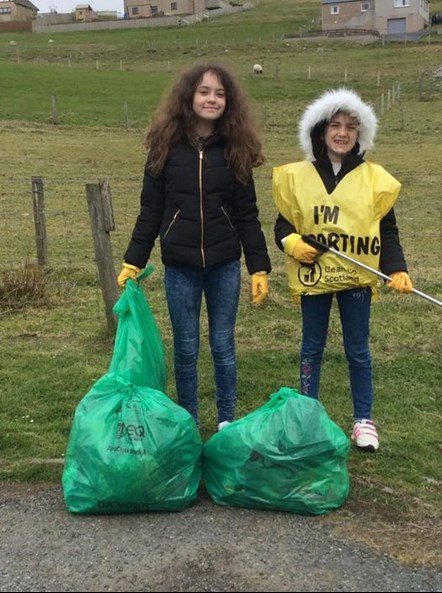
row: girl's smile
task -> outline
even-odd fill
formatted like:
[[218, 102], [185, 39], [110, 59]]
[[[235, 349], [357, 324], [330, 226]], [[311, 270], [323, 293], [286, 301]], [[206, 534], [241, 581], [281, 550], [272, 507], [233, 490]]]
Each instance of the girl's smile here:
[[358, 140], [359, 128], [357, 119], [343, 112], [337, 112], [332, 118], [326, 129], [324, 139], [329, 157], [332, 162], [342, 162], [344, 156], [352, 150]]
[[196, 131], [199, 135], [207, 135], [213, 132], [214, 126], [214, 122], [222, 116], [225, 110], [226, 102], [225, 90], [218, 76], [214, 72], [206, 71], [201, 81], [197, 87], [193, 97], [193, 102], [192, 106], [198, 120]]

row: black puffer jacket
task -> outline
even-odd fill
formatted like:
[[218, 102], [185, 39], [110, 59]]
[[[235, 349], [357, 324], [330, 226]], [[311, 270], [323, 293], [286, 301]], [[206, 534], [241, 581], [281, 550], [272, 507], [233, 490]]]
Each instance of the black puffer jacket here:
[[[402, 271], [407, 272], [407, 268], [402, 248], [400, 244], [394, 209], [393, 208], [380, 220], [380, 236], [381, 240], [380, 263], [380, 269], [384, 274], [388, 275], [394, 272]], [[345, 157], [343, 161], [342, 166], [337, 176], [335, 176], [332, 165], [327, 155], [324, 153], [313, 163], [321, 178], [329, 195], [347, 173], [364, 162], [362, 157], [357, 154], [350, 154]], [[285, 237], [294, 232], [298, 232], [280, 213], [275, 224], [275, 240], [279, 249], [283, 250], [283, 246], [281, 240]]]
[[162, 262], [166, 265], [190, 265], [198, 267], [206, 267], [239, 259], [243, 249], [249, 274], [258, 271], [270, 272], [271, 268], [265, 240], [258, 217], [255, 188], [252, 176], [246, 186], [237, 182], [224, 156], [225, 140], [219, 136], [210, 139], [200, 151], [184, 138], [170, 150], [161, 174], [157, 177], [151, 173], [147, 163], [141, 195], [141, 207], [129, 246], [124, 256], [124, 261], [142, 268], [146, 265], [156, 238], [160, 236]]

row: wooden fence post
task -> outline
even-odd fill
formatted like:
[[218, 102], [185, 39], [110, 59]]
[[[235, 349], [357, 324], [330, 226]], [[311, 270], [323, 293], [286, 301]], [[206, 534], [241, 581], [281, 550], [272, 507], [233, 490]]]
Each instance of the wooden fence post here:
[[46, 224], [44, 202], [44, 189], [43, 178], [39, 176], [34, 176], [31, 178], [32, 184], [33, 212], [36, 237], [37, 257], [38, 265], [43, 266], [47, 264], [47, 241]]
[[57, 105], [56, 95], [52, 95], [51, 98], [51, 119], [52, 123], [56, 125], [58, 124]]
[[112, 309], [119, 296], [119, 292], [113, 260], [110, 233], [115, 227], [111, 199], [110, 187], [105, 179], [98, 184], [86, 184], [86, 195], [88, 204], [91, 226], [95, 249], [95, 254], [99, 277], [100, 284], [105, 305], [105, 309], [108, 327], [111, 332], [116, 332], [117, 321]]
[[124, 113], [125, 125], [126, 129], [129, 129], [129, 117], [128, 102], [127, 98], [125, 98], [123, 106]]
[[279, 79], [279, 63], [277, 63], [275, 67], [275, 73], [274, 78], [277, 82]]

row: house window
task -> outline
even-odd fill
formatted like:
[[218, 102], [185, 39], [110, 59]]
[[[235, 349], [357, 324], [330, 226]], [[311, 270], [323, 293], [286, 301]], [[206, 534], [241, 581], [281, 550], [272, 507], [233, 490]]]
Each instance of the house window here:
[[139, 8], [137, 7], [132, 7], [132, 14], [133, 16], [137, 16], [139, 13]]
[[158, 14], [158, 6], [154, 5], [151, 5], [151, 12], [152, 16], [156, 16], [154, 15]]
[[0, 8], [0, 14], [9, 14], [11, 13], [11, 9], [10, 7], [8, 8]]
[[338, 15], [339, 13], [339, 6], [337, 5], [332, 5], [330, 8], [330, 13], [333, 15]]
[[177, 4], [177, 2], [171, 2], [171, 11], [176, 11], [178, 9]]
[[394, 0], [394, 6], [395, 8], [406, 7], [410, 6], [410, 1], [408, 0]]
[[370, 10], [370, 2], [362, 2], [361, 5], [361, 12], [366, 12]]

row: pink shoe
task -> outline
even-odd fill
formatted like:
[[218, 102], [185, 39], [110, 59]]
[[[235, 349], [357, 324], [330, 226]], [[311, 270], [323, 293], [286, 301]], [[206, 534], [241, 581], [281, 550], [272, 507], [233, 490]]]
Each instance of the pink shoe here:
[[365, 419], [354, 422], [351, 439], [354, 440], [357, 447], [368, 452], [374, 452], [378, 450], [379, 446], [379, 440], [375, 424], [371, 420]]

